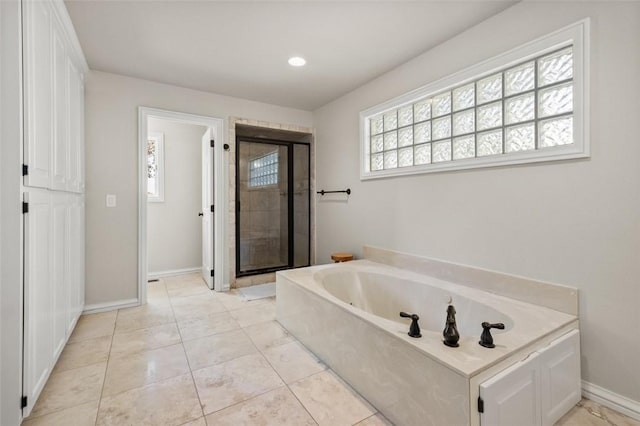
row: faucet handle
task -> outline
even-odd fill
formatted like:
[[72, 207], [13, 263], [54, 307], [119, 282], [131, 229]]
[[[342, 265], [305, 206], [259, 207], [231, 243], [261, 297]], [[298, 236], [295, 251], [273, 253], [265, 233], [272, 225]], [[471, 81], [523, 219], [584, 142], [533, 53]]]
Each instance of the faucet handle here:
[[421, 334], [420, 328], [418, 323], [419, 317], [417, 314], [411, 314], [404, 312], [400, 312], [400, 317], [407, 318], [411, 318], [412, 322], [410, 326], [410, 329], [408, 333], [409, 336], [414, 338], [418, 338], [422, 337]]
[[494, 323], [484, 322], [480, 325], [484, 328], [483, 329], [479, 343], [482, 346], [488, 348], [495, 348], [495, 344], [493, 342], [493, 338], [490, 332], [492, 328], [500, 329], [504, 329], [505, 325], [502, 323]]

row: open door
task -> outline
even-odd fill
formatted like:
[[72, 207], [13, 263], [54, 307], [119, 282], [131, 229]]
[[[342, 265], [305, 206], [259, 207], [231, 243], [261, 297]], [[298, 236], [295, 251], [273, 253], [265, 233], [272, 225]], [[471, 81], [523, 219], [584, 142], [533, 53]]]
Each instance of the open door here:
[[215, 256], [214, 249], [214, 205], [213, 201], [214, 187], [214, 162], [213, 131], [209, 127], [202, 137], [202, 208], [201, 212], [202, 218], [202, 276], [210, 289], [214, 289], [214, 260]]

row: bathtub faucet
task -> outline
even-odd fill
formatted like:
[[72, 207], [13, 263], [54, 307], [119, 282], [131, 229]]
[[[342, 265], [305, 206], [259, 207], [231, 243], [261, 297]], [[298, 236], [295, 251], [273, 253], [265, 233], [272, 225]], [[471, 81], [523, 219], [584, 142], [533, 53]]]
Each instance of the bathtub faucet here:
[[404, 312], [400, 312], [400, 317], [407, 318], [411, 318], [412, 322], [408, 333], [409, 336], [414, 338], [418, 338], [422, 337], [421, 335], [420, 328], [418, 323], [419, 317], [417, 314], [411, 314]]

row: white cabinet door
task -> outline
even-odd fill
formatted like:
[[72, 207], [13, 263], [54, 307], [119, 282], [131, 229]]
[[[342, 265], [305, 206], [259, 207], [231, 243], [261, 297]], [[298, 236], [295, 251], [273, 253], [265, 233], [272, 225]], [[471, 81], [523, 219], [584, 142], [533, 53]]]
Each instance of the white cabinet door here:
[[52, 114], [53, 100], [52, 15], [49, 5], [45, 2], [31, 1], [23, 1], [23, 5], [24, 99], [25, 136], [24, 151], [24, 159], [29, 168], [24, 184], [28, 186], [46, 188], [50, 186], [51, 180], [51, 151], [53, 135]]
[[542, 424], [551, 426], [557, 421], [581, 399], [580, 347], [579, 332], [574, 330], [551, 343], [548, 347], [541, 350], [539, 358], [541, 375], [541, 390]]
[[24, 231], [25, 268], [24, 277], [25, 282], [24, 289], [24, 381], [23, 385], [29, 404], [23, 412], [25, 417], [29, 414], [49, 375], [52, 365], [53, 343], [52, 301], [51, 282], [51, 208], [49, 191], [34, 189], [25, 193], [25, 199], [29, 204], [29, 212], [25, 214]]
[[68, 119], [69, 133], [68, 168], [68, 173], [67, 190], [71, 192], [81, 192], [83, 153], [82, 147], [83, 137], [83, 104], [82, 100], [83, 94], [81, 74], [78, 69], [69, 57], [66, 64], [67, 70], [69, 93], [69, 121]]
[[68, 88], [69, 80], [67, 76], [68, 68], [68, 55], [62, 29], [56, 18], [53, 21], [52, 41], [53, 75], [53, 142], [51, 155], [52, 159], [51, 172], [51, 183], [50, 188], [58, 190], [67, 190], [69, 145], [69, 92]]
[[538, 355], [534, 353], [526, 359], [508, 368], [480, 385], [480, 396], [484, 403], [484, 411], [480, 416], [482, 426], [541, 426], [539, 390], [540, 390], [540, 380]]
[[69, 293], [70, 281], [69, 272], [66, 266], [68, 255], [69, 242], [68, 237], [68, 197], [65, 193], [54, 192], [50, 193], [51, 201], [51, 286], [52, 294], [53, 346], [52, 359], [56, 359], [65, 345], [68, 327]]

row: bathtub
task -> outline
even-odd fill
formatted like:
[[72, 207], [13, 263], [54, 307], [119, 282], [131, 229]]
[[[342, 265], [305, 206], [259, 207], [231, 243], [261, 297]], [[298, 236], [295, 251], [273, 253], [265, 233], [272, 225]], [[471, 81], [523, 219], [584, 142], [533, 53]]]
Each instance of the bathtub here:
[[[283, 326], [389, 419], [399, 425], [480, 425], [477, 403], [481, 385], [577, 327], [577, 316], [419, 273], [367, 260], [349, 262], [277, 272], [276, 318]], [[460, 335], [459, 348], [450, 348], [441, 342], [448, 304], [455, 305], [457, 325]], [[491, 330], [496, 348], [488, 349], [477, 344], [482, 330], [480, 323], [504, 323], [505, 330]], [[422, 339], [408, 337], [410, 320], [399, 317], [399, 311], [419, 314]], [[571, 378], [579, 374], [579, 358], [577, 371], [572, 365]], [[576, 399], [574, 394], [567, 401]]]

